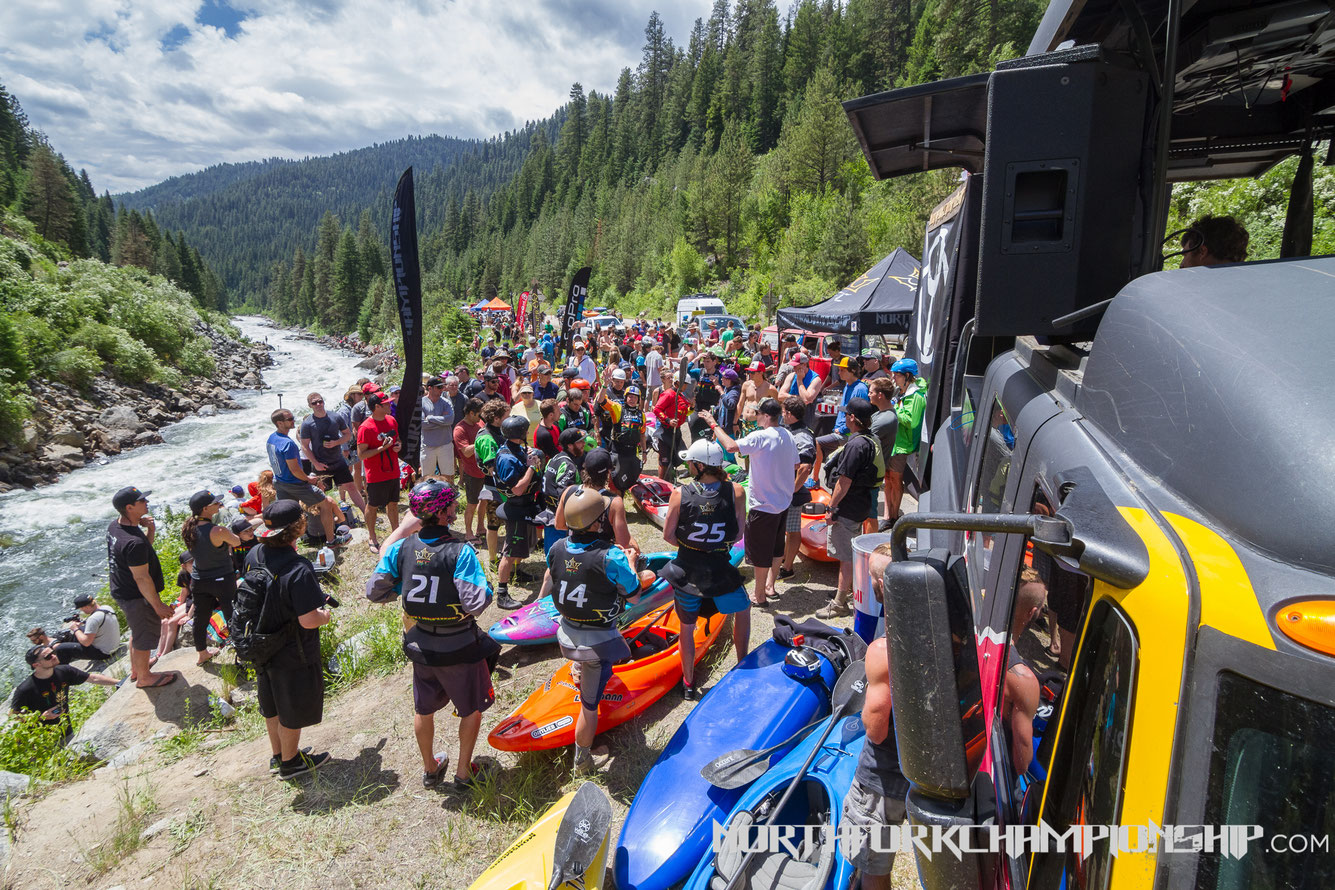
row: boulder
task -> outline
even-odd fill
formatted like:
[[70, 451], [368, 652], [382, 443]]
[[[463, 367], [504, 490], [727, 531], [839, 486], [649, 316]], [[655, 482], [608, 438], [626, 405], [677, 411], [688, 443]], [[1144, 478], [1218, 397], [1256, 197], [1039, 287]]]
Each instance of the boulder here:
[[242, 377], [241, 382], [242, 386], [249, 388], [259, 388], [261, 384], [259, 376], [253, 371], [249, 371]]
[[86, 437], [76, 429], [70, 426], [62, 426], [52, 431], [50, 435], [50, 439], [53, 443], [80, 448], [85, 444]]
[[151, 444], [157, 444], [163, 441], [161, 436], [156, 430], [145, 430], [133, 437], [133, 446], [141, 446]]
[[216, 416], [218, 412], [216, 406], [207, 404], [198, 409], [197, 415], [203, 417], [211, 417]]
[[68, 467], [76, 467], [83, 466], [85, 462], [82, 450], [74, 446], [59, 444], [51, 444], [42, 449], [41, 458], [46, 461]]
[[127, 405], [122, 404], [103, 410], [98, 418], [98, 425], [114, 434], [138, 433], [142, 428], [139, 417], [135, 410]]
[[0, 800], [10, 797], [24, 794], [31, 788], [32, 780], [30, 776], [23, 774], [0, 770]]
[[39, 434], [35, 425], [30, 421], [25, 421], [22, 425], [18, 444], [21, 451], [27, 454], [32, 454], [36, 452], [39, 446]]
[[160, 672], [178, 671], [182, 675], [170, 684], [153, 689], [140, 689], [128, 682], [116, 691], [84, 724], [69, 743], [72, 750], [84, 752], [94, 761], [111, 761], [120, 754], [161, 734], [168, 735], [210, 719], [212, 715], [211, 701], [224, 686], [217, 660], [201, 665], [195, 665], [196, 653], [192, 648], [176, 650], [160, 658], [153, 670]]
[[356, 368], [363, 369], [373, 370], [379, 367], [380, 363], [379, 358], [374, 356], [363, 359], [355, 365]]

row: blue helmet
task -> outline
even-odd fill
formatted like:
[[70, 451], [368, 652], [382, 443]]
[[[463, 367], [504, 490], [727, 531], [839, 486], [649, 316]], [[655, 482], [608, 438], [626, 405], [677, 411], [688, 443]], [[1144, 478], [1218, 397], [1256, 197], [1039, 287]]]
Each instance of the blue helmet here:
[[902, 358], [892, 364], [891, 371], [894, 373], [904, 373], [916, 377], [920, 374], [917, 362], [914, 359]]

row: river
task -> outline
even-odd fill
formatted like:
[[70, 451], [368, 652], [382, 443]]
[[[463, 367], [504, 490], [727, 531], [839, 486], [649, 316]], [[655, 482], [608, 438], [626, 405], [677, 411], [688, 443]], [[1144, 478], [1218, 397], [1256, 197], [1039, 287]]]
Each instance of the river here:
[[[160, 430], [164, 443], [143, 447], [69, 473], [52, 485], [0, 494], [0, 694], [5, 695], [28, 671], [22, 657], [29, 644], [24, 633], [35, 624], [54, 631], [62, 618], [74, 612], [73, 599], [82, 592], [97, 593], [107, 579], [105, 528], [116, 514], [110, 502], [116, 490], [131, 484], [151, 491], [149, 502], [160, 527], [165, 507], [187, 512], [189, 495], [205, 487], [222, 494], [233, 485], [252, 481], [267, 464], [264, 441], [273, 430], [269, 415], [280, 403], [301, 415], [308, 392], [320, 391], [332, 411], [349, 385], [366, 373], [355, 368], [357, 356], [297, 338], [251, 316], [232, 320], [249, 339], [272, 343], [274, 364], [262, 371], [267, 389], [233, 391], [233, 395], [245, 408], [208, 417], [192, 416]], [[172, 585], [177, 567], [164, 565], [164, 573]]]

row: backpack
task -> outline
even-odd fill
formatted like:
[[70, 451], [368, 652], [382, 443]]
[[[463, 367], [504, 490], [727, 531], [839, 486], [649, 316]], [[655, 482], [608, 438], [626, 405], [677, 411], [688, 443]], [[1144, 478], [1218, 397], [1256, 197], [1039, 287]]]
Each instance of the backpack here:
[[[248, 567], [238, 583], [232, 623], [229, 626], [230, 638], [238, 660], [261, 668], [279, 653], [295, 635], [295, 622], [288, 621], [276, 632], [261, 632], [261, 628], [272, 627], [278, 579], [258, 558]], [[298, 647], [299, 652], [305, 662], [304, 648]]]
[[507, 493], [522, 479], [528, 468], [527, 463], [520, 459], [509, 447], [502, 447], [496, 459], [494, 475], [498, 486]]

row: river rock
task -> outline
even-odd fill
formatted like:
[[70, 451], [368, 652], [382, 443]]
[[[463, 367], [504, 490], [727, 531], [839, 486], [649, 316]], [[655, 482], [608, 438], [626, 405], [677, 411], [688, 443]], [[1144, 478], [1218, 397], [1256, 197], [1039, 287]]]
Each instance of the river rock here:
[[259, 387], [261, 383], [259, 376], [253, 371], [249, 371], [241, 378], [241, 384], [245, 387], [254, 389]]
[[216, 407], [214, 405], [206, 404], [198, 409], [197, 415], [201, 417], [211, 417], [216, 416], [218, 412]]
[[113, 434], [136, 433], [142, 429], [140, 418], [132, 407], [122, 404], [103, 410], [98, 418], [98, 425]]
[[169, 735], [209, 719], [211, 715], [210, 696], [216, 694], [224, 684], [213, 661], [202, 665], [195, 665], [196, 654], [193, 649], [177, 649], [159, 659], [154, 668], [156, 672], [179, 671], [182, 675], [170, 684], [153, 689], [140, 689], [128, 682], [115, 692], [84, 724], [70, 742], [71, 750], [82, 752], [95, 761], [110, 761], [122, 752], [161, 734]]
[[18, 445], [23, 453], [31, 454], [37, 451], [39, 444], [39, 434], [35, 425], [32, 421], [25, 421], [22, 425]]
[[83, 466], [85, 462], [82, 450], [77, 447], [61, 444], [51, 444], [42, 449], [41, 458], [45, 461], [63, 466], [68, 469]]
[[21, 795], [28, 792], [32, 783], [31, 777], [27, 775], [8, 771], [0, 770], [0, 799]]
[[52, 443], [80, 448], [85, 443], [86, 439], [85, 435], [75, 428], [70, 426], [61, 426], [53, 431], [50, 436]]
[[156, 430], [146, 430], [133, 437], [133, 445], [137, 447], [149, 444], [157, 444], [163, 441], [161, 436]]
[[379, 367], [380, 361], [378, 357], [373, 356], [360, 360], [355, 367], [362, 369], [374, 370]]

